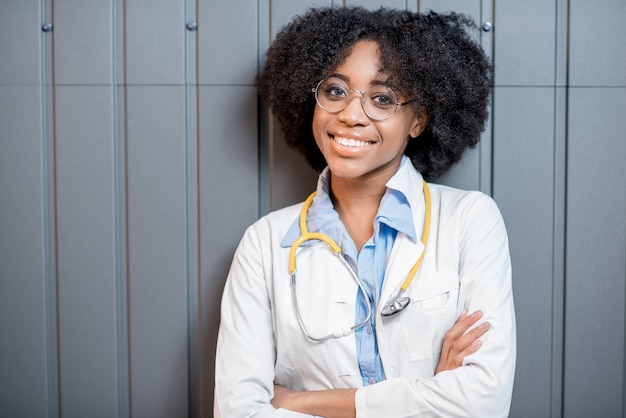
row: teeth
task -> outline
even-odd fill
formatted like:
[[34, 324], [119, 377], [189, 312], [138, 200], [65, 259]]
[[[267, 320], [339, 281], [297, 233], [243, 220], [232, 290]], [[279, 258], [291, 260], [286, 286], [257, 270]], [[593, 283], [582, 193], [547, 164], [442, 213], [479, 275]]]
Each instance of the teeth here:
[[368, 142], [351, 139], [343, 138], [339, 137], [335, 137], [335, 140], [340, 144], [344, 146], [353, 147], [364, 147], [368, 145]]

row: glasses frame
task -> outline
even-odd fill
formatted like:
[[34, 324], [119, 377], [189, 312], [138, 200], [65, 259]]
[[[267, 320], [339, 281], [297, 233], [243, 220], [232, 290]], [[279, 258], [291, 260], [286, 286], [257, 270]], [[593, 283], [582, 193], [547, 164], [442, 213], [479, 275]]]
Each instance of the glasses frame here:
[[[361, 95], [360, 99], [362, 110], [368, 117], [370, 119], [374, 121], [383, 121], [392, 117], [396, 112], [398, 108], [416, 101], [418, 99], [412, 99], [399, 103], [395, 103], [393, 110], [389, 115], [383, 118], [375, 118], [366, 110], [365, 105], [366, 101], [365, 96], [368, 91], [374, 87], [373, 86], [364, 91], [356, 89], [350, 89], [348, 85], [338, 77], [332, 76], [324, 78], [317, 83], [316, 87], [312, 88], [311, 91], [314, 94], [317, 105], [326, 112], [332, 114], [337, 114], [346, 109], [353, 99], [351, 96], [352, 93], [358, 93]], [[334, 111], [326, 109], [320, 102], [318, 95], [318, 91], [323, 82], [329, 79], [336, 79], [342, 83], [346, 88], [348, 95], [341, 109]], [[387, 89], [393, 94], [394, 98], [397, 97], [394, 91], [390, 88]]]

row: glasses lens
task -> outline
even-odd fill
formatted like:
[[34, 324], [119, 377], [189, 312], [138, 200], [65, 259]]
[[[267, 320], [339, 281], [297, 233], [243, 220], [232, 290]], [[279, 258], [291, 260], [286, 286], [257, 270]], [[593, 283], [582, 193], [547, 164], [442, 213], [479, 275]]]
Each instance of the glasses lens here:
[[349, 90], [345, 83], [339, 78], [332, 77], [322, 80], [318, 85], [316, 91], [316, 99], [319, 105], [325, 110], [329, 112], [338, 112], [344, 109], [349, 101]]
[[382, 86], [373, 86], [365, 92], [363, 107], [365, 112], [369, 115], [370, 118], [379, 120], [388, 118], [396, 111], [397, 105], [397, 100], [395, 94], [388, 87]]

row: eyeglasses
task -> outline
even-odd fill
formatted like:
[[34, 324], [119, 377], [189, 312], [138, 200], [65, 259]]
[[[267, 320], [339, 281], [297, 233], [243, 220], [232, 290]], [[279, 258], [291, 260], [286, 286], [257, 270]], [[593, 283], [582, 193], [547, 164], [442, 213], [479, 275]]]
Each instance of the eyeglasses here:
[[376, 85], [363, 92], [355, 89], [350, 89], [342, 79], [335, 77], [329, 77], [320, 81], [312, 91], [314, 92], [317, 104], [325, 111], [329, 113], [338, 113], [345, 109], [352, 100], [351, 93], [355, 92], [361, 94], [361, 105], [366, 115], [371, 119], [376, 121], [380, 121], [388, 119], [396, 112], [397, 108], [415, 101], [416, 99], [398, 103], [395, 94], [389, 87], [382, 85]]

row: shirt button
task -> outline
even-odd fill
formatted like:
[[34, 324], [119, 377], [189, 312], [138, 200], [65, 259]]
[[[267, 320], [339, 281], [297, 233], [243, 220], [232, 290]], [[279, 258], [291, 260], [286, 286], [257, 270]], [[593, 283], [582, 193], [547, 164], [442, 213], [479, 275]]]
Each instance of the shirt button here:
[[368, 380], [369, 384], [375, 384], [376, 382], [376, 378], [374, 377], [370, 377]]
[[372, 334], [372, 330], [371, 326], [368, 326], [366, 329], [367, 334], [370, 335]]

